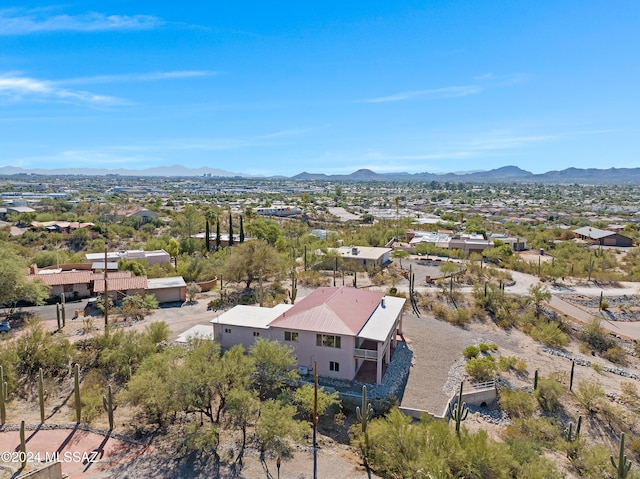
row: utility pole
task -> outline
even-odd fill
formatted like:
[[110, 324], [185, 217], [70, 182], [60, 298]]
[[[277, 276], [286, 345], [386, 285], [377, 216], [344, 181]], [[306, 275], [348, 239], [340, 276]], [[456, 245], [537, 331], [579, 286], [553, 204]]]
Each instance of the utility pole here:
[[317, 426], [318, 422], [317, 409], [317, 386], [318, 388], [317, 373], [316, 362], [314, 361], [314, 399], [313, 422], [313, 478], [317, 479]]
[[105, 245], [104, 254], [104, 316], [105, 332], [108, 327], [108, 278], [107, 255], [107, 248]]

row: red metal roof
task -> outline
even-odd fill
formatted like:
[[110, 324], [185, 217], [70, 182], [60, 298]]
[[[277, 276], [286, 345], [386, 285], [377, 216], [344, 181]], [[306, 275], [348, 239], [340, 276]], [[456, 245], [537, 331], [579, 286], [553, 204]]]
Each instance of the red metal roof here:
[[345, 287], [320, 287], [270, 323], [269, 327], [287, 328], [339, 335], [347, 335], [356, 336], [366, 323], [378, 306], [385, 294], [381, 292]]

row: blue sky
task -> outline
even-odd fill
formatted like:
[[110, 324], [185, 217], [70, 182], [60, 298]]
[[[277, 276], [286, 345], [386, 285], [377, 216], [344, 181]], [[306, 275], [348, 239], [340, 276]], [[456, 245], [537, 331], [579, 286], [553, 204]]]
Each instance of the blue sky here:
[[640, 167], [640, 3], [630, 0], [505, 2], [501, 0], [456, 1], [393, 1], [253, 2], [85, 1], [73, 3], [10, 3], [0, 0], [0, 166], [31, 168], [85, 167], [142, 169], [162, 165], [204, 166], [251, 174], [292, 176], [300, 172], [347, 173], [366, 167], [378, 172], [442, 172], [484, 170], [512, 164], [535, 173], [570, 168]]

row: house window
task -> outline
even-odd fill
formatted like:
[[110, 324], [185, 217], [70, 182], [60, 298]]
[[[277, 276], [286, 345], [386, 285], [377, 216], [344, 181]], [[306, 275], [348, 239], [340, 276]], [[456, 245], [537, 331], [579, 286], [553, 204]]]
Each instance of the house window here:
[[341, 337], [332, 335], [316, 334], [316, 344], [317, 346], [337, 348], [341, 348]]
[[330, 368], [329, 366], [330, 371], [339, 372], [339, 362], [330, 361]]
[[298, 342], [298, 332], [286, 331], [284, 333], [284, 340], [287, 341], [294, 342]]
[[224, 331], [226, 334], [230, 334], [231, 332], [231, 328], [225, 328]]
[[70, 285], [65, 285], [64, 284], [63, 289], [65, 293], [69, 293], [73, 291], [73, 285], [69, 284]]
[[260, 335], [260, 333], [256, 331], [254, 331], [253, 334], [254, 337], [259, 337]]

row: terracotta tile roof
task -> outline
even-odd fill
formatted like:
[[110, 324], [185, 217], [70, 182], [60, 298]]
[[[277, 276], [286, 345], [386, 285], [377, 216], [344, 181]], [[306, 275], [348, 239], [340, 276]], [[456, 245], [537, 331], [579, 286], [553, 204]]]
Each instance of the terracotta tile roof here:
[[[147, 290], [147, 276], [135, 276], [127, 278], [111, 278], [109, 274], [108, 281], [108, 290], [113, 291]], [[100, 293], [104, 291], [104, 279], [96, 279], [94, 282], [94, 293]]]
[[40, 279], [46, 284], [50, 286], [54, 286], [76, 284], [89, 284], [91, 281], [91, 271], [78, 271], [74, 272], [66, 272], [42, 274], [29, 274], [29, 280]]
[[[128, 278], [132, 276], [131, 271], [109, 271], [107, 277], [109, 280], [114, 279]], [[104, 273], [100, 272], [101, 273], [92, 272], [91, 276], [91, 280], [94, 281], [104, 279]]]
[[385, 294], [381, 292], [345, 287], [336, 288], [332, 287], [323, 287], [317, 289], [308, 296], [270, 323], [269, 327], [287, 328], [332, 334], [356, 336], [366, 323], [378, 306]]

